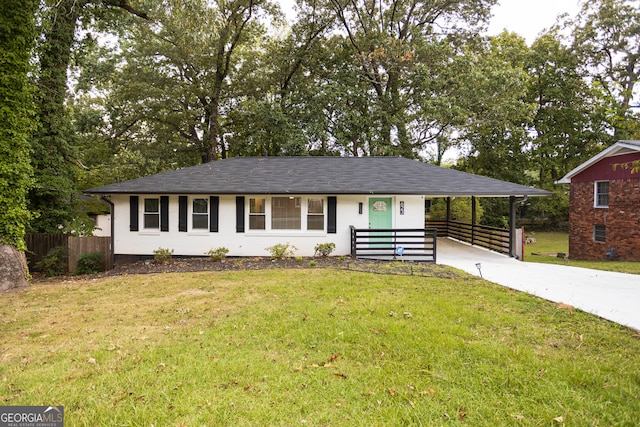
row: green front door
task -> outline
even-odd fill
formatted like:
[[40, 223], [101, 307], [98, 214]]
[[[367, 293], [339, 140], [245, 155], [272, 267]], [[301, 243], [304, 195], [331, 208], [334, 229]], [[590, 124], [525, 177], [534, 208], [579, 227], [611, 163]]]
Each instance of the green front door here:
[[[392, 198], [369, 198], [369, 229], [392, 229]], [[370, 232], [370, 242], [372, 242], [372, 247], [378, 247], [378, 248], [386, 246], [376, 242], [391, 242], [391, 234], [387, 232], [380, 233]]]

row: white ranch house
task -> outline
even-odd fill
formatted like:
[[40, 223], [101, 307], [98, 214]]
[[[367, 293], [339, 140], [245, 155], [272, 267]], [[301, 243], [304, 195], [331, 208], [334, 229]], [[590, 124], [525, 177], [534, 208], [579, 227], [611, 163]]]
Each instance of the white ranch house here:
[[236, 157], [87, 190], [86, 193], [100, 195], [111, 204], [111, 218], [112, 254], [115, 258], [148, 257], [158, 248], [172, 249], [177, 256], [204, 256], [209, 250], [224, 247], [229, 250], [228, 257], [269, 256], [266, 248], [276, 244], [289, 243], [297, 248], [296, 255], [313, 257], [316, 244], [335, 243], [334, 255], [352, 255], [352, 233], [354, 229], [425, 229], [425, 199], [443, 197], [509, 197], [514, 200], [519, 197], [548, 195], [546, 191], [397, 157]]

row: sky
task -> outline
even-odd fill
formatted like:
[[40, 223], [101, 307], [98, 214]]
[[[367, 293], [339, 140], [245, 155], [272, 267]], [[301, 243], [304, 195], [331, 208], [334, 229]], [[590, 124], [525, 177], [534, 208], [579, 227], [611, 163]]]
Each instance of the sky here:
[[494, 35], [499, 33], [505, 28], [510, 31], [515, 32], [523, 36], [529, 45], [533, 42], [540, 32], [554, 24], [558, 15], [562, 13], [567, 13], [571, 16], [575, 16], [579, 10], [578, 0], [500, 0], [498, 5], [495, 6], [492, 11], [493, 16], [490, 23], [489, 30], [489, 35]]
[[[489, 28], [489, 35], [496, 35], [504, 29], [517, 33], [524, 37], [529, 45], [534, 41], [540, 32], [554, 24], [558, 15], [562, 13], [567, 13], [571, 16], [575, 16], [579, 9], [579, 0], [499, 0], [499, 4], [495, 6], [492, 11], [493, 16]], [[283, 10], [291, 20], [295, 15], [290, 6], [295, 4], [295, 0], [279, 0]]]

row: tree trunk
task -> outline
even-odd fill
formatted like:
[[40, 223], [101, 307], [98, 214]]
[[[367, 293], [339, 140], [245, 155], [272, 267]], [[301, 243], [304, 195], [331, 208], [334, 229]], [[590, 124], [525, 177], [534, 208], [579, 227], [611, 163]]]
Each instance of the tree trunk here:
[[4, 244], [0, 246], [0, 291], [10, 290], [16, 288], [28, 286], [27, 276], [28, 272], [25, 253], [16, 249], [13, 245]]

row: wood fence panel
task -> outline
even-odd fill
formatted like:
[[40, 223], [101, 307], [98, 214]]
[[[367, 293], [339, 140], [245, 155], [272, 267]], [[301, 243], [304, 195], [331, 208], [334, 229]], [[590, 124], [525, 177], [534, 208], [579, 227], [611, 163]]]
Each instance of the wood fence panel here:
[[67, 248], [69, 235], [63, 234], [34, 233], [27, 233], [25, 236], [25, 240], [27, 248], [26, 255], [30, 271], [37, 271], [36, 266], [38, 262], [42, 261], [50, 250], [57, 247], [62, 247]]
[[69, 250], [69, 272], [73, 272], [76, 270], [78, 261], [83, 254], [90, 253], [102, 253], [103, 269], [108, 270], [110, 253], [110, 237], [99, 236], [85, 237], [76, 237], [70, 236], [68, 244]]
[[64, 234], [34, 233], [29, 233], [25, 235], [25, 240], [27, 247], [26, 255], [28, 262], [30, 271], [37, 271], [36, 264], [44, 259], [51, 249], [58, 247], [62, 247], [68, 249], [68, 271], [72, 272], [76, 271], [77, 263], [81, 256], [86, 253], [102, 253], [103, 257], [103, 269], [108, 269], [110, 265], [110, 237], [97, 236], [89, 237], [75, 237]]

